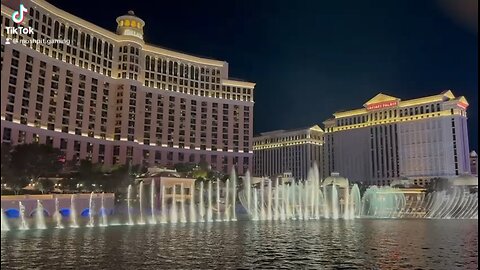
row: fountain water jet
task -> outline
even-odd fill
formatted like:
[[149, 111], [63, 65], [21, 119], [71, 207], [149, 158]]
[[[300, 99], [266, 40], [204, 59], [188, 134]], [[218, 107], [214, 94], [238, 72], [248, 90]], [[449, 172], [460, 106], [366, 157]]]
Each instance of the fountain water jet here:
[[93, 198], [94, 192], [91, 192], [89, 202], [89, 222], [87, 226], [88, 227], [94, 227], [94, 203]]
[[100, 214], [102, 215], [102, 221], [101, 226], [104, 227], [108, 226], [107, 216], [107, 212], [104, 205], [104, 192], [102, 192], [101, 201], [101, 210]]
[[56, 228], [63, 228], [63, 226], [61, 222], [61, 215], [59, 209], [59, 202], [58, 198], [55, 198], [55, 210], [54, 217], [56, 221]]
[[23, 230], [28, 230], [29, 228], [28, 224], [25, 218], [25, 206], [21, 203], [23, 202], [19, 202], [19, 210], [21, 221], [20, 229]]
[[128, 187], [127, 194], [127, 207], [128, 217], [128, 221], [127, 225], [134, 225], [134, 224], [131, 211], [131, 195], [132, 187], [131, 183]]
[[185, 210], [185, 202], [184, 189], [184, 185], [182, 182], [181, 187], [181, 216], [181, 220], [180, 218], [181, 223], [185, 223], [187, 222]]
[[137, 224], [141, 225], [145, 225], [144, 212], [143, 202], [144, 184], [142, 180], [139, 185], [139, 202], [140, 218], [138, 223]]
[[75, 194], [72, 194], [70, 200], [71, 198], [70, 207], [70, 227], [74, 228], [78, 228], [77, 218], [77, 214], [75, 204]]
[[46, 229], [46, 227], [44, 215], [44, 209], [43, 204], [39, 201], [41, 200], [37, 200], [37, 207], [35, 213], [35, 218], [36, 228], [39, 229]]
[[155, 183], [154, 179], [152, 179], [151, 184], [150, 202], [151, 204], [151, 218], [150, 223], [152, 224], [156, 224], [157, 222], [155, 215]]
[[3, 209], [1, 209], [1, 231], [8, 231], [10, 230], [5, 214]]

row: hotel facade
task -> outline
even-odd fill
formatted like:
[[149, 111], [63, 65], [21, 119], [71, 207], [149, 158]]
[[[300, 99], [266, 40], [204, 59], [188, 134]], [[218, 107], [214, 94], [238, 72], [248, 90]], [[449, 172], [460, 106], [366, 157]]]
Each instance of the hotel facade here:
[[439, 177], [453, 177], [470, 172], [468, 132], [467, 127], [467, 112], [468, 102], [463, 96], [457, 97], [450, 91], [445, 91], [437, 95], [408, 100], [404, 100], [383, 94], [379, 94], [364, 104], [363, 108], [333, 113], [333, 118], [325, 121], [324, 155], [323, 172], [324, 177], [335, 171], [352, 181], [362, 182], [373, 185], [389, 185], [393, 180], [410, 178], [417, 186], [425, 186], [431, 179]]
[[[42, 0], [21, 1], [26, 9], [23, 22], [16, 24], [11, 15], [21, 7], [19, 1], [2, 1], [1, 72], [1, 142], [15, 144], [37, 142], [51, 145], [64, 151], [67, 160], [86, 159], [109, 166], [116, 164], [171, 165], [178, 163], [207, 161], [215, 169], [228, 173], [234, 165], [240, 174], [252, 168], [253, 106], [254, 83], [228, 79], [228, 63], [169, 50], [145, 43], [142, 35], [146, 23], [131, 12], [117, 18], [117, 31], [113, 33], [72, 15]], [[16, 31], [20, 26], [29, 31]], [[35, 42], [39, 40], [50, 42]]]
[[317, 125], [311, 127], [292, 130], [281, 130], [262, 133], [253, 139], [254, 163], [253, 175], [259, 177], [275, 177], [289, 172], [296, 180], [306, 180], [308, 176], [308, 171], [316, 163], [321, 169], [322, 160], [323, 130]]

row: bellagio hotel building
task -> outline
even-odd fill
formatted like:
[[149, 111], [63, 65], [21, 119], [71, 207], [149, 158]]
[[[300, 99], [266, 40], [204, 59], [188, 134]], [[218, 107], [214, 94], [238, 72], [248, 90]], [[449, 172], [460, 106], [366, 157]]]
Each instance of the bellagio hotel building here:
[[430, 180], [441, 177], [449, 178], [469, 173], [469, 148], [467, 124], [467, 111], [468, 103], [464, 96], [457, 97], [449, 90], [435, 95], [407, 100], [382, 94], [377, 95], [365, 103], [362, 108], [334, 113], [334, 117], [325, 121], [323, 176], [328, 175], [332, 172], [337, 172], [353, 181], [362, 182], [373, 185], [389, 185], [393, 180], [408, 179], [418, 186], [426, 186]]
[[[109, 166], [129, 163], [150, 166], [157, 164], [167, 166], [182, 163], [207, 161], [213, 169], [227, 172], [234, 166], [241, 175], [252, 166], [253, 98], [254, 83], [228, 79], [228, 63], [169, 50], [145, 43], [142, 36], [145, 22], [131, 12], [117, 18], [116, 34], [72, 15], [42, 0], [21, 1], [27, 10], [24, 21], [18, 25], [12, 21], [12, 13], [19, 9], [20, 1], [2, 1], [1, 12], [2, 33], [1, 42], [1, 142], [15, 144], [37, 142], [51, 145], [64, 151], [67, 160], [86, 159]], [[33, 33], [13, 33], [6, 28], [19, 26], [33, 28]], [[27, 42], [40, 39], [52, 42]]]

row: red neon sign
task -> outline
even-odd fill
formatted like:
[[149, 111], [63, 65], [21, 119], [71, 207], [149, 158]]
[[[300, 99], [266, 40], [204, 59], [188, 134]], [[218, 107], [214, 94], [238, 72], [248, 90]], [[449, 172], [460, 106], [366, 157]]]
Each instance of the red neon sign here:
[[398, 101], [385, 101], [387, 102], [383, 102], [372, 104], [367, 105], [367, 110], [381, 109], [384, 108], [393, 107], [398, 106]]

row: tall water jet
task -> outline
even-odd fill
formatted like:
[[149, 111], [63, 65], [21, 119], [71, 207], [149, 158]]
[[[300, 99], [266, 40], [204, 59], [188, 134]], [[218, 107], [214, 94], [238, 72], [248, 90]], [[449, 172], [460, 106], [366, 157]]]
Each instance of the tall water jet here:
[[46, 227], [44, 215], [44, 209], [43, 205], [40, 200], [37, 200], [37, 206], [35, 214], [35, 218], [36, 228], [39, 229], [46, 229]]
[[338, 191], [336, 186], [335, 184], [330, 187], [332, 188], [331, 195], [332, 193], [331, 198], [332, 217], [333, 219], [337, 219], [339, 218], [339, 214], [338, 203], [339, 203], [338, 198]]
[[232, 196], [232, 220], [235, 221], [237, 220], [236, 215], [236, 207], [237, 189], [237, 182], [236, 184], [237, 179], [236, 175], [235, 170], [236, 169], [232, 168], [232, 175], [231, 173], [232, 185], [233, 189]]
[[176, 186], [174, 186], [172, 196], [172, 202], [170, 210], [170, 223], [177, 223], [178, 219], [177, 209], [176, 192]]
[[251, 183], [250, 174], [248, 170], [245, 175], [244, 188], [245, 191], [246, 189], [247, 201], [247, 209], [250, 213], [252, 211], [251, 198]]
[[361, 214], [361, 196], [359, 188], [357, 184], [354, 184], [352, 188], [351, 195], [352, 199], [351, 197], [352, 203], [353, 213], [352, 213], [354, 217], [359, 218]]
[[269, 180], [268, 185], [268, 193], [267, 210], [267, 218], [268, 220], [272, 220], [273, 219], [272, 214], [272, 182], [273, 181]]
[[101, 209], [100, 213], [102, 218], [102, 221], [101, 226], [104, 227], [108, 226], [107, 216], [107, 212], [105, 208], [104, 201], [104, 192], [102, 192], [101, 199]]
[[152, 224], [156, 224], [157, 222], [155, 215], [155, 190], [155, 183], [154, 179], [152, 179], [151, 184], [150, 202], [151, 204], [151, 218], [150, 223]]
[[329, 210], [327, 196], [327, 192], [326, 185], [324, 185], [323, 188], [323, 198], [324, 196], [323, 206], [324, 218], [326, 218], [328, 219], [330, 215], [329, 214]]
[[134, 224], [131, 211], [131, 196], [132, 186], [131, 183], [128, 187], [127, 194], [127, 204], [128, 220], [129, 220], [127, 224], [128, 225], [134, 225]]
[[208, 186], [208, 200], [207, 217], [207, 221], [212, 222], [213, 220], [213, 212], [212, 199], [213, 201], [212, 194], [212, 183], [213, 182], [209, 181]]
[[216, 221], [221, 221], [222, 219], [221, 220], [220, 203], [220, 181], [217, 177], [216, 188], [216, 198], [217, 210]]
[[225, 221], [230, 221], [230, 211], [228, 210], [229, 206], [229, 202], [230, 186], [230, 179], [227, 179], [226, 181], [226, 185], [225, 206], [224, 215]]
[[59, 202], [58, 198], [55, 198], [55, 210], [54, 217], [56, 221], [56, 228], [63, 228], [63, 226], [61, 222], [61, 215], [59, 209]]
[[345, 186], [345, 196], [343, 210], [344, 211], [343, 214], [344, 214], [343, 218], [346, 219], [350, 219], [350, 194], [348, 184], [346, 188]]
[[262, 181], [259, 183], [261, 184], [260, 189], [261, 195], [260, 193], [261, 198], [260, 213], [260, 219], [263, 220], [264, 220], [266, 216], [265, 211], [265, 199], [264, 182], [262, 178]]
[[204, 181], [200, 182], [200, 190], [199, 207], [200, 221], [203, 222], [205, 221], [205, 213], [204, 196]]
[[21, 203], [23, 202], [19, 202], [19, 210], [21, 221], [20, 229], [23, 230], [28, 230], [29, 228], [28, 224], [25, 218], [25, 206]]
[[89, 222], [87, 226], [89, 227], [93, 227], [94, 225], [94, 203], [93, 198], [94, 192], [91, 192], [89, 202]]
[[280, 218], [279, 213], [279, 193], [280, 195], [279, 189], [280, 191], [279, 184], [279, 180], [277, 176], [275, 183], [275, 203], [274, 210], [275, 208], [274, 215], [275, 220], [278, 220]]
[[184, 189], [184, 185], [182, 182], [181, 187], [181, 192], [180, 190], [181, 196], [181, 217], [180, 221], [183, 223], [185, 223], [187, 222], [185, 208], [185, 200]]
[[74, 228], [78, 228], [77, 217], [77, 213], [75, 203], [75, 194], [72, 194], [70, 199], [70, 227]]
[[1, 209], [1, 231], [9, 231], [10, 229], [3, 209]]
[[166, 203], [165, 192], [165, 187], [163, 184], [161, 187], [161, 217], [160, 222], [163, 223], [167, 223], [167, 217], [166, 213], [167, 209]]
[[197, 222], [196, 214], [195, 203], [195, 185], [193, 185], [191, 190], [190, 191], [190, 202], [189, 207], [190, 205], [189, 214], [189, 221], [193, 223]]
[[256, 189], [254, 189], [253, 204], [254, 207], [252, 208], [253, 216], [252, 220], [259, 220], [258, 209], [258, 190]]
[[142, 180], [139, 185], [139, 201], [140, 219], [138, 223], [138, 224], [143, 225], [145, 224], [144, 215], [143, 197], [144, 189], [144, 184]]

